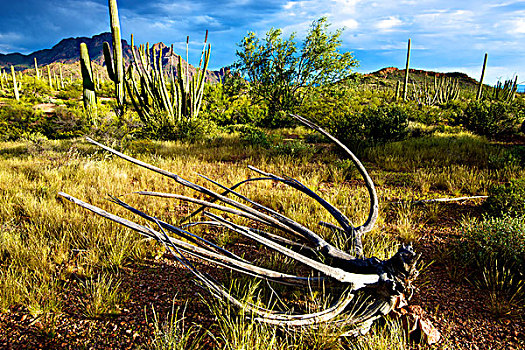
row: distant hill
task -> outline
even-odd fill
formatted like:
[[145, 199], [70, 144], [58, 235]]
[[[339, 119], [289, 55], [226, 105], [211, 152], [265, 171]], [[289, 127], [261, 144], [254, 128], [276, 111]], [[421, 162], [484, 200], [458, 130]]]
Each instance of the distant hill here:
[[[101, 66], [104, 66], [103, 47], [103, 42], [107, 41], [110, 45], [112, 41], [111, 33], [108, 32], [96, 35], [90, 38], [86, 37], [68, 38], [62, 40], [50, 49], [40, 50], [27, 55], [19, 54], [21, 53], [0, 54], [0, 67], [4, 68], [8, 68], [12, 65], [18, 70], [34, 69], [34, 60], [36, 57], [39, 67], [51, 65], [51, 68], [56, 67], [60, 62], [66, 70], [75, 76], [80, 76], [79, 58], [80, 56], [80, 43], [84, 42], [87, 46], [92, 62]], [[176, 73], [177, 71], [178, 58], [175, 53], [172, 53], [170, 48], [162, 43], [157, 43], [152, 46], [156, 48], [158, 53], [162, 50], [164, 69], [169, 69], [172, 64]], [[123, 54], [126, 66], [130, 64], [132, 56], [131, 47], [126, 40], [122, 40]], [[217, 82], [222, 74], [221, 71], [208, 71], [207, 78], [209, 82]], [[189, 69], [191, 73], [195, 72], [195, 68], [189, 64]], [[187, 62], [183, 59], [183, 66]], [[104, 70], [100, 70], [102, 75]]]
[[[416, 69], [409, 69], [409, 83], [425, 84], [423, 83], [433, 84], [435, 78], [440, 79], [445, 77], [446, 78], [457, 79], [461, 88], [468, 89], [473, 89], [480, 83], [463, 72], [452, 72], [444, 73], [424, 70]], [[363, 82], [366, 84], [392, 87], [396, 85], [397, 81], [404, 82], [405, 69], [399, 69], [395, 67], [387, 67], [374, 72], [363, 75]]]

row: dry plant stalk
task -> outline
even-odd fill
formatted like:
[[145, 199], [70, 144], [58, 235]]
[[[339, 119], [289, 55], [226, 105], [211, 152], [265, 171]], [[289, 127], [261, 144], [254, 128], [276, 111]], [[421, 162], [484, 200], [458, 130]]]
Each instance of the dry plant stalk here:
[[[242, 181], [228, 188], [203, 176], [207, 180], [223, 189], [222, 194], [186, 180], [180, 176], [133, 158], [87, 138], [88, 141], [130, 162], [171, 178], [176, 182], [206, 196], [205, 200], [175, 194], [143, 191], [137, 194], [177, 199], [202, 205], [190, 218], [201, 212], [206, 221], [193, 222], [177, 227], [160, 220], [113, 197], [113, 202], [154, 223], [157, 230], [139, 224], [107, 212], [64, 193], [59, 195], [99, 215], [119, 223], [163, 244], [175, 258], [194, 274], [196, 280], [206, 287], [211, 294], [249, 312], [256, 321], [282, 326], [314, 326], [320, 323], [330, 322], [350, 327], [346, 335], [362, 334], [368, 331], [373, 321], [391, 311], [400, 295], [410, 293], [412, 280], [417, 276], [416, 262], [418, 258], [410, 246], [401, 246], [395, 255], [385, 261], [374, 257], [366, 258], [363, 251], [362, 236], [373, 229], [378, 216], [378, 199], [374, 184], [361, 162], [346, 146], [323, 129], [302, 117], [293, 115], [299, 121], [329, 138], [345, 151], [363, 177], [370, 199], [370, 207], [367, 219], [363, 225], [355, 227], [343, 213], [300, 182], [287, 176], [282, 177], [248, 166], [260, 176]], [[208, 275], [198, 270], [189, 260], [189, 256], [200, 259], [264, 280], [300, 288], [309, 288], [322, 282], [337, 286], [339, 291], [337, 299], [332, 305], [319, 312], [294, 313], [289, 310], [279, 312], [238, 300], [223, 286]], [[353, 247], [349, 252], [339, 249], [305, 226], [236, 192], [237, 187], [256, 181], [273, 181], [281, 183], [303, 193], [317, 202], [328, 211], [338, 224], [319, 222], [323, 226], [328, 227], [351, 241]], [[189, 231], [193, 227], [203, 225], [223, 227], [311, 268], [317, 276], [303, 276], [284, 273], [259, 266]], [[220, 215], [214, 214], [211, 210], [241, 217], [263, 225], [276, 234], [264, 230], [237, 224]]]

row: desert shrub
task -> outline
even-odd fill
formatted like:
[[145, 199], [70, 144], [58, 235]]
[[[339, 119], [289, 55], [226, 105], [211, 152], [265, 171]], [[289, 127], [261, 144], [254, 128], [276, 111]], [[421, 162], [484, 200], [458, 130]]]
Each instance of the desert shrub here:
[[344, 143], [355, 145], [364, 142], [381, 142], [403, 138], [407, 134], [409, 114], [412, 110], [400, 104], [385, 104], [386, 98], [381, 92], [363, 91], [357, 91], [347, 86], [339, 84], [328, 86], [320, 87], [307, 95], [299, 113], [307, 118], [315, 121]]
[[511, 134], [517, 131], [518, 124], [525, 115], [525, 111], [521, 108], [519, 104], [496, 101], [470, 101], [463, 114], [459, 116], [457, 121], [467, 129], [480, 135], [492, 136], [499, 136]]
[[20, 92], [22, 98], [25, 102], [33, 104], [41, 103], [45, 102], [49, 100], [49, 96], [52, 96], [52, 90], [46, 81], [42, 79], [38, 80], [30, 76], [24, 75], [21, 82], [22, 88]]
[[271, 147], [272, 144], [270, 136], [264, 131], [260, 128], [255, 126], [249, 125], [234, 125], [229, 128], [229, 130], [235, 132], [239, 132], [241, 140], [253, 146], [257, 146], [267, 148]]
[[43, 131], [43, 125], [45, 121], [44, 117], [41, 111], [35, 110], [30, 106], [22, 103], [12, 103], [0, 107], [0, 140], [14, 140], [20, 138], [23, 134], [41, 132]]
[[95, 125], [91, 125], [90, 133], [91, 137], [102, 142], [110, 143], [116, 140], [120, 143], [135, 139], [141, 135], [143, 125], [135, 111], [128, 110], [122, 115], [118, 116], [110, 110], [110, 106], [99, 104], [98, 105], [98, 117]]
[[245, 94], [238, 94], [239, 90], [231, 88], [226, 84], [216, 84], [212, 85], [208, 84], [205, 88], [204, 99], [201, 115], [204, 119], [208, 119], [220, 126], [224, 126], [240, 124], [261, 125], [267, 114], [267, 109], [264, 105], [255, 103]]
[[408, 125], [408, 116], [405, 110], [397, 105], [394, 104], [390, 105], [385, 105], [377, 107], [368, 107], [362, 114], [361, 118], [364, 125], [364, 138], [374, 141], [388, 141], [400, 139], [407, 135]]
[[56, 96], [58, 98], [63, 100], [76, 99], [80, 99], [82, 96], [82, 87], [80, 83], [81, 82], [77, 82], [73, 84], [68, 84], [64, 86], [64, 88], [59, 91]]
[[503, 265], [510, 267], [515, 272], [523, 272], [525, 268], [525, 222], [522, 217], [513, 218], [508, 216], [499, 218], [491, 217], [486, 217], [481, 220], [476, 220], [463, 224], [461, 228], [461, 239], [455, 246], [455, 250], [466, 265], [476, 268], [481, 268], [492, 265], [494, 261], [498, 261]]
[[282, 156], [301, 157], [307, 157], [311, 156], [315, 153], [316, 149], [313, 145], [307, 143], [302, 140], [296, 139], [297, 140], [283, 141], [285, 140], [273, 144], [270, 150], [273, 154]]
[[489, 190], [489, 196], [484, 204], [485, 208], [491, 215], [500, 216], [522, 217], [522, 220], [525, 215], [525, 179], [517, 179], [505, 184], [492, 186]]
[[184, 120], [178, 123], [176, 128], [175, 135], [175, 139], [179, 140], [183, 140], [193, 142], [203, 140], [207, 140], [212, 139], [218, 135], [219, 131], [218, 127], [213, 121], [207, 120], [201, 117], [188, 120]]
[[100, 82], [99, 87], [96, 92], [98, 97], [114, 98], [115, 96], [115, 86], [113, 82], [108, 80]]
[[368, 143], [377, 143], [402, 139], [408, 132], [408, 117], [405, 111], [393, 103], [392, 105], [370, 106], [366, 107], [362, 112], [357, 115], [349, 116], [347, 118], [335, 120], [335, 124], [328, 125], [328, 128], [334, 135], [345, 143], [356, 145]]
[[45, 124], [43, 126], [43, 134], [50, 139], [63, 139], [81, 136], [86, 133], [89, 127], [89, 123], [84, 113], [81, 109], [63, 107], [58, 105], [53, 116], [46, 118]]

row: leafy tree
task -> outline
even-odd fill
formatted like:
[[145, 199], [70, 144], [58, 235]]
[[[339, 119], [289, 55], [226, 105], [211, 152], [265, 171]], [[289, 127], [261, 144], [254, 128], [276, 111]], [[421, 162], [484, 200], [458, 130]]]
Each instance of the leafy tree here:
[[281, 29], [272, 29], [266, 33], [266, 38], [258, 39], [252, 31], [239, 43], [240, 49], [236, 52], [239, 59], [236, 65], [247, 78], [250, 83], [253, 96], [267, 103], [269, 110], [269, 117], [274, 118], [280, 111], [289, 112], [300, 106], [305, 95], [312, 87], [331, 83], [348, 77], [351, 73], [351, 69], [357, 66], [357, 61], [350, 52], [340, 52], [342, 30], [338, 29], [334, 33], [328, 32], [329, 24], [325, 16], [313, 22], [300, 51], [297, 47], [294, 33], [287, 39], [283, 39]]

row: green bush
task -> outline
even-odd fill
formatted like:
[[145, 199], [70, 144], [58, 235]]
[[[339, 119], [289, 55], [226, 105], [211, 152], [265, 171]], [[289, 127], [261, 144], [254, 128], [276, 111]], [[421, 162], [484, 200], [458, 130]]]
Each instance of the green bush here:
[[407, 134], [408, 128], [408, 116], [405, 110], [397, 105], [393, 104], [376, 107], [369, 107], [361, 114], [362, 122], [364, 125], [364, 131], [363, 135], [365, 140], [379, 141], [379, 142], [396, 140], [401, 139]]
[[278, 142], [273, 144], [270, 149], [273, 154], [282, 156], [301, 157], [309, 157], [313, 155], [316, 151], [316, 147], [307, 143], [302, 140], [297, 139], [295, 140], [284, 141]]
[[347, 115], [346, 118], [336, 119], [326, 126], [330, 132], [334, 134], [339, 139], [346, 144], [357, 145], [369, 143], [374, 143], [398, 140], [404, 138], [408, 132], [408, 118], [407, 114], [403, 109], [396, 105], [383, 105], [381, 106], [369, 106], [364, 108], [362, 112], [356, 115]]
[[98, 97], [113, 98], [115, 97], [115, 86], [113, 82], [109, 80], [105, 80], [107, 81], [101, 81], [99, 85], [99, 87], [96, 92]]
[[78, 82], [79, 83], [69, 84], [65, 85], [63, 89], [58, 92], [56, 96], [59, 99], [65, 100], [74, 99], [80, 99], [82, 96], [82, 87], [80, 83]]
[[230, 131], [236, 131], [240, 133], [240, 138], [247, 143], [253, 146], [257, 146], [265, 148], [271, 148], [272, 143], [268, 134], [264, 131], [258, 127], [250, 125], [236, 125], [229, 127]]
[[89, 136], [103, 143], [110, 143], [117, 140], [120, 145], [134, 139], [139, 135], [141, 135], [143, 125], [140, 120], [136, 112], [127, 109], [123, 115], [118, 116], [110, 110], [109, 106], [98, 103], [98, 117], [96, 122], [96, 126], [92, 125]]
[[209, 84], [205, 85], [203, 103], [202, 109], [200, 114], [204, 119], [208, 119], [220, 126], [225, 126], [241, 124], [245, 124], [265, 126], [263, 121], [268, 113], [265, 105], [255, 103], [249, 98], [247, 94], [242, 92], [243, 86], [236, 79], [230, 78], [225, 80], [224, 84]]
[[366, 142], [381, 142], [400, 139], [407, 135], [409, 114], [414, 112], [403, 104], [386, 104], [387, 96], [380, 92], [358, 91], [341, 84], [335, 84], [330, 86], [319, 87], [307, 95], [299, 113], [305, 117], [315, 121], [344, 143], [354, 145]]
[[32, 104], [36, 104], [50, 101], [49, 100], [50, 96], [52, 96], [52, 90], [49, 86], [45, 80], [41, 79], [38, 80], [31, 76], [23, 75], [23, 78], [21, 82], [22, 88], [20, 91], [20, 95], [25, 102]]
[[500, 216], [523, 217], [525, 216], [525, 179], [517, 179], [505, 184], [493, 186], [489, 189], [489, 196], [484, 204], [485, 208], [491, 215]]
[[197, 117], [199, 118], [192, 119], [178, 123], [176, 130], [175, 139], [188, 141], [193, 142], [203, 140], [208, 140], [212, 139], [218, 135], [219, 131], [218, 127], [213, 121], [207, 120], [201, 117]]
[[485, 217], [483, 220], [470, 222], [462, 226], [462, 236], [455, 249], [466, 265], [478, 268], [483, 268], [491, 265], [494, 261], [498, 261], [502, 264], [511, 268], [517, 272], [523, 272], [525, 268], [525, 222], [522, 216], [514, 218], [506, 216], [501, 218]]
[[28, 133], [33, 133], [42, 132], [45, 121], [44, 117], [41, 111], [33, 109], [31, 106], [16, 102], [14, 103], [5, 105], [0, 108], [0, 140], [15, 140]]
[[63, 139], [81, 136], [87, 132], [89, 128], [89, 123], [84, 113], [81, 109], [69, 108], [62, 106], [58, 106], [55, 111], [54, 115], [50, 117], [47, 117], [43, 126], [43, 134], [50, 139]]
[[516, 133], [519, 123], [525, 115], [525, 111], [516, 103], [509, 103], [498, 101], [471, 101], [467, 106], [464, 112], [459, 118], [459, 123], [469, 130], [480, 135], [485, 135], [490, 137], [506, 135]]

